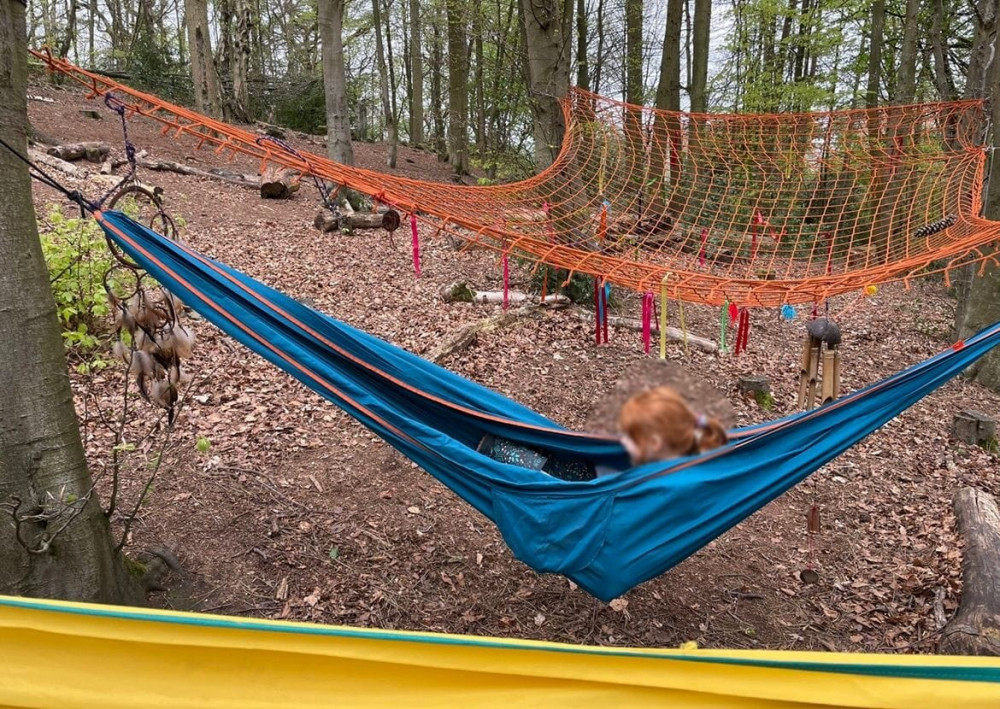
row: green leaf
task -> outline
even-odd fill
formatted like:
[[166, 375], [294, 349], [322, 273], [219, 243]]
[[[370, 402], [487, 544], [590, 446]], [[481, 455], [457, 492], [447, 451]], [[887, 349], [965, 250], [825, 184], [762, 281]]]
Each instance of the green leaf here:
[[339, 547], [335, 545], [335, 546], [331, 547], [329, 552], [329, 556], [332, 560], [336, 560], [339, 556]]
[[201, 453], [207, 453], [211, 447], [211, 443], [209, 439], [203, 436], [198, 436], [196, 443], [196, 450]]

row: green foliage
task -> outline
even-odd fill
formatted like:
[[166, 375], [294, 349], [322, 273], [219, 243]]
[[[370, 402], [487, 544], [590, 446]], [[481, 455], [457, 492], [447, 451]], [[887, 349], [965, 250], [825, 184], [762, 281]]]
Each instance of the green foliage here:
[[567, 284], [568, 271], [564, 269], [559, 269], [546, 265], [541, 265], [534, 273], [531, 278], [532, 288], [540, 291], [545, 283], [545, 290], [550, 294], [560, 292], [564, 294], [571, 302], [579, 304], [592, 304], [594, 297], [594, 278], [586, 274], [574, 273]]
[[[107, 247], [103, 233], [97, 223], [91, 219], [67, 217], [57, 208], [51, 208], [46, 217], [39, 225], [43, 252], [49, 271], [59, 319], [63, 329], [63, 337], [67, 347], [80, 353], [91, 352], [107, 342], [110, 332], [110, 308], [103, 284], [105, 274], [114, 266], [113, 258]], [[106, 363], [99, 363], [97, 367], [103, 367]]]
[[206, 437], [202, 436], [198, 436], [196, 440], [196, 450], [200, 453], [206, 453], [210, 450], [211, 446], [211, 441]]
[[325, 132], [326, 121], [324, 85], [321, 79], [312, 79], [279, 96], [275, 96], [274, 109], [274, 122], [284, 127], [312, 134], [320, 134]]
[[774, 398], [772, 393], [768, 391], [756, 391], [754, 394], [754, 398], [759, 407], [766, 412], [772, 411], [774, 407]]

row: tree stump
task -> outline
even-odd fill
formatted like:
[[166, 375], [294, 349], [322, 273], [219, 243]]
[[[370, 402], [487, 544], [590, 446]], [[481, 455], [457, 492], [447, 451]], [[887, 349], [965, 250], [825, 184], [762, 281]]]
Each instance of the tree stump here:
[[1000, 512], [994, 497], [974, 488], [962, 488], [955, 496], [953, 504], [959, 530], [966, 541], [962, 566], [963, 588], [960, 604], [956, 614], [943, 629], [939, 646], [942, 653], [949, 654], [1000, 656]]
[[997, 435], [997, 423], [995, 419], [981, 412], [970, 410], [964, 410], [954, 416], [950, 435], [955, 439], [973, 445], [978, 445], [995, 439]]
[[771, 393], [769, 379], [763, 376], [746, 376], [740, 378], [737, 385], [740, 392], [745, 394], [760, 395], [766, 395]]
[[102, 163], [108, 156], [110, 152], [110, 148], [107, 144], [98, 142], [79, 142], [81, 143], [62, 144], [48, 148], [47, 154], [64, 160], [71, 161], [86, 158], [89, 162], [98, 163]]
[[300, 185], [296, 178], [296, 173], [291, 170], [272, 165], [268, 165], [260, 180], [260, 197], [267, 199], [288, 199], [298, 190]]

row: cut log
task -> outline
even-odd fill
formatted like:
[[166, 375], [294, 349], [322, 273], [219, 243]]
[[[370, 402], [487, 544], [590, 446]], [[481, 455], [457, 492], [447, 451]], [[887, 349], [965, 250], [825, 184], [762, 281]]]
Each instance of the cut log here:
[[997, 433], [997, 423], [995, 419], [981, 412], [970, 410], [960, 412], [954, 416], [952, 425], [951, 434], [954, 439], [973, 445], [979, 445], [996, 439]]
[[110, 148], [107, 144], [98, 142], [82, 142], [57, 145], [48, 148], [47, 154], [68, 161], [78, 160], [85, 157], [89, 162], [98, 163], [102, 163], [108, 156], [110, 152]]
[[142, 159], [137, 161], [141, 167], [156, 171], [169, 171], [184, 175], [205, 178], [220, 181], [229, 184], [255, 190], [259, 189], [259, 180], [256, 176], [244, 175], [221, 170], [207, 171], [170, 161], [162, 160]]
[[297, 173], [289, 169], [272, 165], [268, 165], [260, 179], [260, 197], [267, 199], [288, 199], [298, 190], [300, 185], [296, 178]]
[[384, 224], [383, 219], [384, 215], [366, 212], [341, 213], [338, 220], [329, 210], [320, 211], [314, 220], [314, 227], [325, 233], [338, 230], [369, 229], [383, 228]]
[[949, 654], [1000, 656], [1000, 511], [993, 496], [974, 488], [962, 488], [955, 496], [953, 503], [958, 528], [965, 540], [962, 569], [963, 587], [960, 605], [955, 615], [942, 631], [939, 647], [942, 653]]
[[30, 159], [39, 164], [59, 170], [64, 173], [73, 176], [81, 176], [81, 170], [71, 163], [49, 155], [33, 148], [29, 148], [28, 155]]
[[[673, 327], [667, 327], [665, 331], [667, 339], [671, 341], [682, 342], [686, 340], [688, 344], [706, 352], [715, 353], [719, 350], [717, 343], [711, 340], [688, 333], [686, 334], [682, 331]], [[638, 319], [615, 316], [608, 316], [608, 325], [617, 328], [623, 328], [641, 332], [643, 328], [642, 322]], [[593, 322], [595, 316], [593, 312], [580, 311], [575, 314], [578, 319]], [[652, 322], [651, 327], [653, 335], [659, 337], [659, 328], [657, 322]]]
[[[478, 291], [464, 282], [457, 282], [446, 286], [441, 289], [441, 296], [444, 302], [464, 302], [486, 304], [502, 304], [504, 300], [504, 291]], [[515, 305], [520, 305], [528, 303], [547, 305], [565, 305], [570, 303], [569, 298], [561, 294], [553, 294], [547, 295], [542, 302], [537, 297], [518, 291], [508, 291], [508, 304]]]

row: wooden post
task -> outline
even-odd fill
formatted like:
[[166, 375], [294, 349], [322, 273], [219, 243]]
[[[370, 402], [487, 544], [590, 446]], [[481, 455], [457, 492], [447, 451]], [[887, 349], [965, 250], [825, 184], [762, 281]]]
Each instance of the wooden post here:
[[838, 352], [835, 350], [826, 349], [823, 353], [821, 404], [825, 404], [837, 398], [836, 383], [836, 375]]
[[798, 407], [801, 408], [805, 406], [807, 396], [810, 365], [812, 350], [812, 338], [807, 336], [804, 341], [803, 351], [800, 369], [800, 386], [798, 400]]

